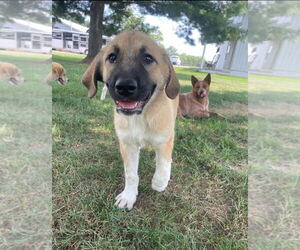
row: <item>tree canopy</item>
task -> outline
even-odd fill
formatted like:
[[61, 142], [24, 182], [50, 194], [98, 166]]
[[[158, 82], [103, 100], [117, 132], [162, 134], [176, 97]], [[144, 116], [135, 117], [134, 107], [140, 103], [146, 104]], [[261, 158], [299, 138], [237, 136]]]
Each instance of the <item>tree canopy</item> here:
[[136, 2], [143, 14], [148, 14], [161, 16], [165, 16], [180, 23], [179, 29], [177, 31], [177, 35], [184, 38], [190, 44], [194, 45], [194, 41], [191, 37], [193, 28], [200, 31], [201, 35], [200, 39], [202, 43], [221, 43], [230, 40], [236, 40], [245, 37], [246, 31], [242, 29], [238, 26], [233, 24], [232, 18], [239, 15], [246, 14], [247, 10], [247, 2], [241, 1], [161, 1], [157, 2], [153, 1], [145, 2]]
[[46, 24], [50, 25], [51, 18], [49, 14], [51, 11], [51, 4], [53, 4], [49, 1], [43, 1], [21, 0], [15, 0], [13, 1], [0, 1], [0, 25], [5, 21], [12, 21], [12, 18], [15, 18], [27, 20], [34, 22]]
[[[158, 28], [149, 24], [145, 23], [143, 16], [138, 15], [134, 14], [132, 6], [122, 2], [112, 1], [105, 2], [105, 8], [103, 20], [103, 34], [107, 36], [112, 36], [125, 30], [136, 29], [142, 31], [150, 36], [158, 42], [162, 41], [162, 35]], [[85, 24], [89, 23], [89, 20], [85, 20], [86, 17], [88, 17], [91, 4], [91, 1], [83, 1], [77, 0], [73, 1], [64, 0], [60, 1], [53, 1], [53, 21], [59, 21], [60, 18], [68, 19], [80, 24], [84, 23]]]
[[296, 14], [300, 14], [300, 3], [293, 1], [270, 1], [266, 2], [254, 1], [250, 1], [249, 4], [249, 28], [248, 41], [253, 44], [258, 43], [269, 40], [276, 40], [278, 41], [288, 39], [293, 39], [300, 35], [299, 30], [291, 27], [289, 22], [282, 22], [279, 20], [283, 17], [287, 17]]

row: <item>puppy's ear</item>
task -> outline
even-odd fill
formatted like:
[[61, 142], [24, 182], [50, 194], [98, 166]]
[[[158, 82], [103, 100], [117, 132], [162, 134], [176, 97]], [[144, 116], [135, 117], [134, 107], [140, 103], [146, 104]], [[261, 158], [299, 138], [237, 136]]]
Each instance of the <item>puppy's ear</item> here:
[[211, 82], [211, 77], [210, 72], [205, 78], [203, 81], [206, 81], [208, 84], [209, 86]]
[[169, 72], [168, 81], [165, 90], [167, 96], [171, 99], [175, 99], [176, 97], [179, 93], [180, 89], [180, 85], [175, 73], [173, 66], [170, 63], [169, 68]]
[[97, 81], [103, 81], [102, 76], [102, 68], [101, 61], [103, 52], [102, 54], [102, 50], [93, 60], [85, 72], [81, 80], [82, 84], [86, 85], [85, 86], [88, 90], [88, 97], [91, 98], [95, 96], [97, 92]]
[[191, 77], [191, 81], [193, 86], [199, 81], [196, 77], [192, 75]]

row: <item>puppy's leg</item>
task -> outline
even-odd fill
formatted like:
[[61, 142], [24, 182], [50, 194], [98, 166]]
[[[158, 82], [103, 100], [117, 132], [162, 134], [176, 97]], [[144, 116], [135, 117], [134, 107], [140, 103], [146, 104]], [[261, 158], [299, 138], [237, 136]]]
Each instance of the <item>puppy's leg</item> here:
[[106, 85], [103, 86], [105, 87], [103, 87], [100, 99], [101, 101], [104, 100], [108, 89]]
[[139, 181], [138, 172], [139, 150], [139, 146], [132, 144], [125, 144], [121, 142], [120, 143], [120, 149], [122, 157], [124, 162], [125, 178], [125, 187], [122, 193], [121, 193], [116, 197], [116, 201], [115, 205], [116, 205], [120, 208], [126, 208], [130, 211], [133, 207], [134, 203], [135, 203], [138, 192], [138, 185]]
[[159, 192], [164, 191], [167, 186], [170, 178], [171, 172], [172, 152], [173, 148], [174, 136], [173, 136], [165, 143], [161, 144], [156, 147], [156, 168], [155, 173], [152, 180], [152, 189], [153, 189]]

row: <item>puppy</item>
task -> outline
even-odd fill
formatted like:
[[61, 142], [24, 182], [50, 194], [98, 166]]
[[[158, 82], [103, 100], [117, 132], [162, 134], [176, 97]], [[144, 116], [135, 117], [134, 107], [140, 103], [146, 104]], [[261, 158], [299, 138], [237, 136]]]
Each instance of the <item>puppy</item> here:
[[211, 75], [209, 74], [203, 79], [205, 80], [199, 80], [194, 76], [192, 74], [191, 79], [192, 85], [193, 87], [192, 92], [188, 93], [180, 94], [179, 97], [179, 101], [178, 114], [181, 118], [182, 116], [199, 117], [208, 117], [210, 116], [209, 107], [209, 89], [211, 81]]
[[173, 67], [166, 52], [161, 48], [151, 39], [144, 34], [138, 31], [126, 31], [115, 37], [107, 46], [103, 48], [90, 65], [82, 78], [82, 82], [87, 88], [89, 97], [95, 96], [97, 89], [97, 81], [101, 81], [105, 83], [114, 102], [114, 122], [115, 128], [119, 141], [121, 155], [123, 159], [125, 172], [125, 186], [123, 191], [116, 198], [116, 205], [120, 208], [132, 209], [138, 194], [138, 185], [139, 181], [138, 172], [139, 155], [140, 149], [146, 145], [150, 144], [154, 147], [156, 154], [156, 169], [152, 181], [152, 188], [157, 191], [162, 192], [167, 186], [170, 178], [173, 146], [175, 134], [174, 130], [178, 104], [178, 95], [180, 86], [175, 74]]
[[52, 70], [48, 75], [45, 80], [48, 85], [51, 85], [52, 82], [56, 81], [61, 85], [63, 85], [67, 83], [68, 82], [68, 78], [66, 76], [66, 72], [64, 68], [61, 64], [54, 62], [52, 62]]
[[21, 74], [21, 70], [13, 64], [4, 62], [0, 62], [0, 80], [8, 81], [10, 83], [16, 85], [20, 84], [24, 82], [24, 79]]

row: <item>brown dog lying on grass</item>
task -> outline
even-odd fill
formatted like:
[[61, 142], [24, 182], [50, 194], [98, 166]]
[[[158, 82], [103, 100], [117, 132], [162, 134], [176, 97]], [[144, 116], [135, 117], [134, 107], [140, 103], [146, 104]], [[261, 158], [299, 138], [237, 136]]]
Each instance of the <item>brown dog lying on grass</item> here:
[[20, 84], [24, 82], [24, 78], [21, 75], [21, 70], [13, 64], [4, 62], [0, 62], [0, 80], [2, 80], [10, 82], [12, 84], [16, 85]]
[[52, 62], [52, 70], [48, 75], [46, 79], [46, 83], [49, 85], [51, 85], [52, 82], [56, 81], [61, 85], [63, 85], [67, 83], [68, 82], [68, 78], [66, 76], [66, 72], [64, 68], [61, 64], [54, 62]]
[[181, 94], [179, 96], [178, 117], [182, 117], [186, 116], [191, 117], [206, 118], [212, 115], [224, 118], [222, 115], [213, 112], [209, 112], [209, 89], [211, 81], [211, 75], [209, 74], [202, 80], [198, 80], [195, 76], [191, 75], [191, 82], [193, 87], [192, 92]]

